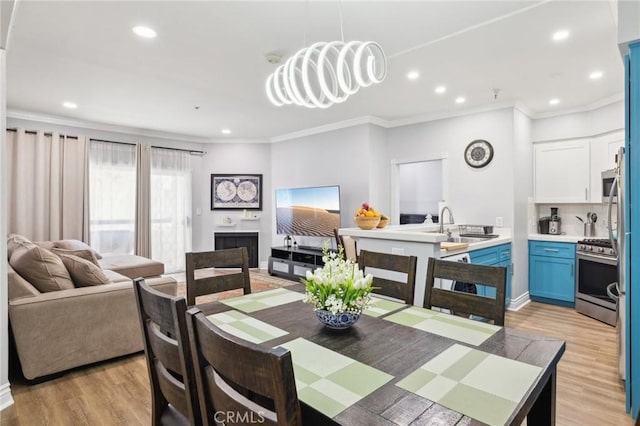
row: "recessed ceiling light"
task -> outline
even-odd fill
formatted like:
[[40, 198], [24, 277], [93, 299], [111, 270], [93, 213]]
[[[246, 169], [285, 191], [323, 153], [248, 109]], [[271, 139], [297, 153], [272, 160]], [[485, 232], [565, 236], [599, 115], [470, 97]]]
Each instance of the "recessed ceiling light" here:
[[155, 38], [157, 35], [156, 31], [148, 27], [144, 26], [137, 26], [131, 29], [137, 35], [144, 38]]
[[409, 73], [408, 71], [407, 78], [410, 80], [414, 80], [418, 79], [419, 75], [419, 72], [417, 71], [410, 71]]
[[437, 86], [435, 89], [435, 93], [440, 94], [444, 94], [446, 91], [447, 90], [445, 86]]
[[455, 102], [459, 104], [466, 102], [466, 98], [461, 96], [455, 99]]
[[595, 80], [602, 78], [603, 74], [603, 72], [601, 71], [594, 71], [590, 73], [589, 76], [590, 79]]
[[226, 135], [231, 134], [231, 130], [229, 129], [222, 129], [221, 132]]
[[549, 105], [555, 105], [559, 104], [560, 100], [558, 98], [554, 98], [550, 100], [549, 101]]
[[64, 102], [63, 105], [66, 108], [71, 109], [75, 109], [79, 106], [75, 103], [71, 102]]
[[569, 35], [569, 31], [567, 30], [559, 30], [554, 33], [552, 37], [554, 41], [561, 41], [567, 39]]

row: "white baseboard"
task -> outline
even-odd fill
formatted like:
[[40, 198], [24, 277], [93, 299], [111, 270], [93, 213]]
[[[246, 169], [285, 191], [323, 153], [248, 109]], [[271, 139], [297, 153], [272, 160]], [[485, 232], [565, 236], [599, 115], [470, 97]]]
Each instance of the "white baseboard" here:
[[530, 303], [529, 292], [526, 292], [514, 300], [513, 298], [510, 303], [507, 307], [507, 310], [512, 311], [518, 311], [529, 303]]
[[267, 270], [268, 268], [268, 261], [263, 261], [265, 262], [260, 262], [259, 267], [259, 268], [263, 270]]
[[14, 401], [11, 393], [10, 386], [9, 382], [5, 384], [0, 386], [0, 411], [12, 405], [13, 405]]

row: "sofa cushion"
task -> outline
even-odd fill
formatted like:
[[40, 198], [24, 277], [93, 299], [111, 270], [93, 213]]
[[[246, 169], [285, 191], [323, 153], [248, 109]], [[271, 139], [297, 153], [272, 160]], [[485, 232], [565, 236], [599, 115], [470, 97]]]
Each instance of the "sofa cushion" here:
[[80, 257], [70, 254], [56, 253], [61, 259], [63, 263], [70, 275], [76, 287], [83, 287], [108, 284], [110, 281], [105, 275], [101, 269], [90, 261]]
[[47, 292], [74, 288], [74, 284], [67, 270], [59, 257], [50, 251], [41, 247], [35, 246], [30, 249], [15, 251], [10, 260], [10, 265], [24, 278], [28, 281], [41, 292]]
[[18, 299], [28, 297], [33, 297], [40, 294], [40, 293], [32, 284], [27, 281], [21, 276], [8, 264], [8, 297], [9, 301], [17, 300]]
[[66, 240], [61, 240], [54, 242], [55, 247], [68, 250], [90, 250], [93, 252], [97, 259], [102, 259], [102, 256], [88, 245], [81, 241], [73, 239], [64, 239]]
[[132, 279], [128, 277], [111, 270], [105, 269], [101, 270], [109, 280], [112, 283], [131, 282], [133, 280]]
[[116, 255], [112, 256], [108, 256], [100, 260], [99, 263], [103, 270], [112, 270], [133, 279], [139, 277], [148, 277], [162, 275], [164, 272], [164, 264], [147, 258], [135, 255]]
[[25, 237], [17, 234], [9, 234], [7, 241], [7, 260], [11, 259], [11, 257], [16, 250], [23, 250], [31, 248], [36, 246], [34, 243]]
[[86, 260], [90, 262], [99, 268], [99, 264], [93, 250], [86, 250], [88, 249], [80, 250], [71, 250], [56, 248], [50, 250], [57, 255], [71, 255], [79, 257]]

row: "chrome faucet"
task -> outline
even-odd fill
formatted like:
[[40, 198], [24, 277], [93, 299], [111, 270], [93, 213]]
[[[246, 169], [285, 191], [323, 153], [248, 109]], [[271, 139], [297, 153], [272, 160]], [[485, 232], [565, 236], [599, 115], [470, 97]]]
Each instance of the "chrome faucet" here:
[[[451, 220], [452, 221], [448, 224], [454, 224], [454, 218], [452, 213], [448, 206], [444, 206], [441, 211], [440, 213], [439, 220], [440, 227], [439, 228], [439, 233], [445, 233], [444, 226], [444, 219], [443, 214], [444, 216], [444, 212], [446, 209], [449, 213]], [[448, 229], [446, 232], [448, 238], [451, 238], [451, 233]]]

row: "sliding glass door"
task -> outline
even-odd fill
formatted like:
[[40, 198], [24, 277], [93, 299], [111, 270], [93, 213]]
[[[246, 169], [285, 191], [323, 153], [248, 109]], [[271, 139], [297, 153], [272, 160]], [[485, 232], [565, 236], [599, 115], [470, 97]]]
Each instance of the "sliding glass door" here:
[[166, 272], [185, 271], [185, 253], [191, 250], [192, 239], [191, 235], [191, 173], [190, 156], [189, 152], [153, 147], [151, 151], [151, 174], [150, 201], [151, 219], [151, 258], [164, 263]]

